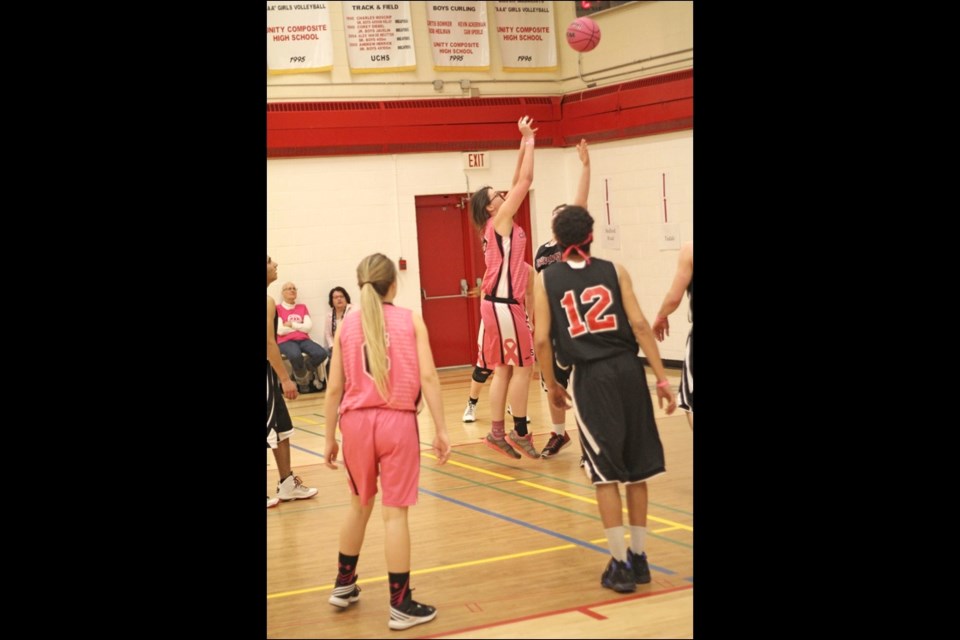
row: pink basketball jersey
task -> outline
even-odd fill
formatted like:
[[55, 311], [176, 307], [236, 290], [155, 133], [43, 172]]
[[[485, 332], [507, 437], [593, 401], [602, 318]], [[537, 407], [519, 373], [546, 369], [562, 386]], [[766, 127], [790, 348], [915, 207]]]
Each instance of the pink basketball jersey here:
[[364, 337], [362, 327], [362, 313], [353, 313], [345, 316], [342, 322], [340, 340], [345, 378], [344, 395], [340, 405], [341, 414], [353, 409], [382, 407], [405, 411], [415, 411], [421, 388], [417, 348], [411, 311], [386, 303], [382, 304], [387, 342], [389, 397], [386, 401], [380, 394], [368, 367], [364, 352]]
[[528, 273], [524, 258], [525, 248], [527, 240], [526, 235], [522, 228], [514, 222], [510, 237], [499, 236], [494, 229], [493, 217], [486, 224], [484, 231], [484, 254], [486, 269], [481, 288], [484, 294], [499, 298], [511, 298], [523, 305], [528, 279]]

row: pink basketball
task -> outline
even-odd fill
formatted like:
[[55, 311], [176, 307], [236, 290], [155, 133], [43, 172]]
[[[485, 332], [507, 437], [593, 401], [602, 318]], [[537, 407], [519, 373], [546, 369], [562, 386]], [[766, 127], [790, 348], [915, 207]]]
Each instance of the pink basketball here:
[[599, 44], [601, 35], [600, 29], [596, 22], [588, 17], [580, 17], [571, 22], [567, 28], [566, 33], [566, 39], [571, 48], [580, 52], [588, 52], [592, 50]]

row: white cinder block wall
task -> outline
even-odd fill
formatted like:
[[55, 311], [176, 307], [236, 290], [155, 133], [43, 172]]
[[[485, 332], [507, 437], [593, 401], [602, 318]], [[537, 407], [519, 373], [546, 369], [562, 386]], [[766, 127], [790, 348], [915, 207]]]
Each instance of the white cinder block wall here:
[[[509, 188], [516, 160], [516, 151], [492, 151], [490, 169], [464, 171], [460, 152], [443, 153], [267, 160], [267, 250], [279, 265], [279, 278], [267, 291], [279, 302], [281, 285], [288, 280], [297, 283], [299, 299], [309, 307], [316, 327], [310, 336], [321, 342], [323, 316], [330, 311], [326, 298], [332, 286], [344, 286], [357, 301], [356, 266], [364, 256], [380, 251], [395, 261], [405, 257], [409, 268], [400, 274], [397, 305], [421, 310], [415, 195], [462, 193], [488, 183], [499, 190]], [[692, 131], [594, 145], [590, 146], [592, 175], [588, 207], [596, 220], [594, 255], [623, 264], [631, 274], [641, 308], [651, 323], [674, 276], [678, 250], [660, 250], [663, 221], [662, 177], [665, 173], [668, 221], [677, 224], [681, 241], [692, 240]], [[537, 246], [550, 238], [550, 216], [553, 206], [572, 201], [581, 167], [575, 148], [536, 150], [534, 184], [531, 193], [532, 242]], [[659, 345], [663, 359], [681, 360], [688, 328], [686, 300], [671, 317], [671, 337]], [[604, 249], [600, 240], [606, 220], [605, 179], [608, 185], [611, 221], [620, 228], [620, 250]]]

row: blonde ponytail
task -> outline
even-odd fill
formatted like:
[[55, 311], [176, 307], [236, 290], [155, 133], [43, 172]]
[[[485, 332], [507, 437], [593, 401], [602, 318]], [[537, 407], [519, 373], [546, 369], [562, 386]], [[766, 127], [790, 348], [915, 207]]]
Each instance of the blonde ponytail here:
[[383, 308], [383, 299], [396, 279], [396, 268], [388, 257], [378, 253], [367, 257], [362, 260], [357, 269], [358, 284], [361, 294], [361, 310], [362, 328], [364, 336], [366, 363], [377, 387], [378, 391], [385, 401], [389, 400], [389, 374], [387, 364], [387, 348]]

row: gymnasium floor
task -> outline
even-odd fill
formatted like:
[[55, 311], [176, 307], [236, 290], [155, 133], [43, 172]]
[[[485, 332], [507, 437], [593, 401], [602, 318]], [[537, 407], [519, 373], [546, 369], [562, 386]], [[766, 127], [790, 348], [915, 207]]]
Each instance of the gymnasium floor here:
[[[552, 459], [514, 461], [489, 449], [480, 442], [489, 429], [488, 382], [481, 396], [475, 424], [461, 423], [472, 368], [441, 370], [444, 410], [453, 450], [447, 465], [437, 466], [430, 447], [435, 427], [426, 407], [420, 415], [421, 457], [420, 500], [410, 511], [413, 598], [438, 608], [436, 620], [401, 631], [388, 630], [389, 600], [379, 502], [371, 518], [358, 566], [361, 601], [342, 611], [327, 602], [336, 572], [338, 531], [350, 499], [342, 464], [337, 472], [322, 465], [325, 419], [322, 393], [305, 395], [288, 404], [296, 428], [292, 440], [292, 467], [307, 485], [320, 489], [315, 499], [285, 503], [267, 510], [267, 609], [269, 638], [691, 638], [693, 633], [693, 434], [682, 411], [667, 416], [654, 405], [668, 472], [650, 481], [647, 550], [653, 581], [631, 594], [619, 594], [600, 586], [600, 576], [609, 558], [592, 487], [579, 467], [580, 447], [574, 419], [568, 411], [566, 425], [573, 442]], [[547, 399], [536, 379], [530, 387], [528, 412], [536, 448], [541, 450], [550, 433]], [[277, 474], [271, 453], [267, 452], [267, 495], [275, 493]], [[675, 393], [679, 382], [679, 370], [667, 370]], [[648, 384], [652, 390], [655, 380], [648, 370]]]

